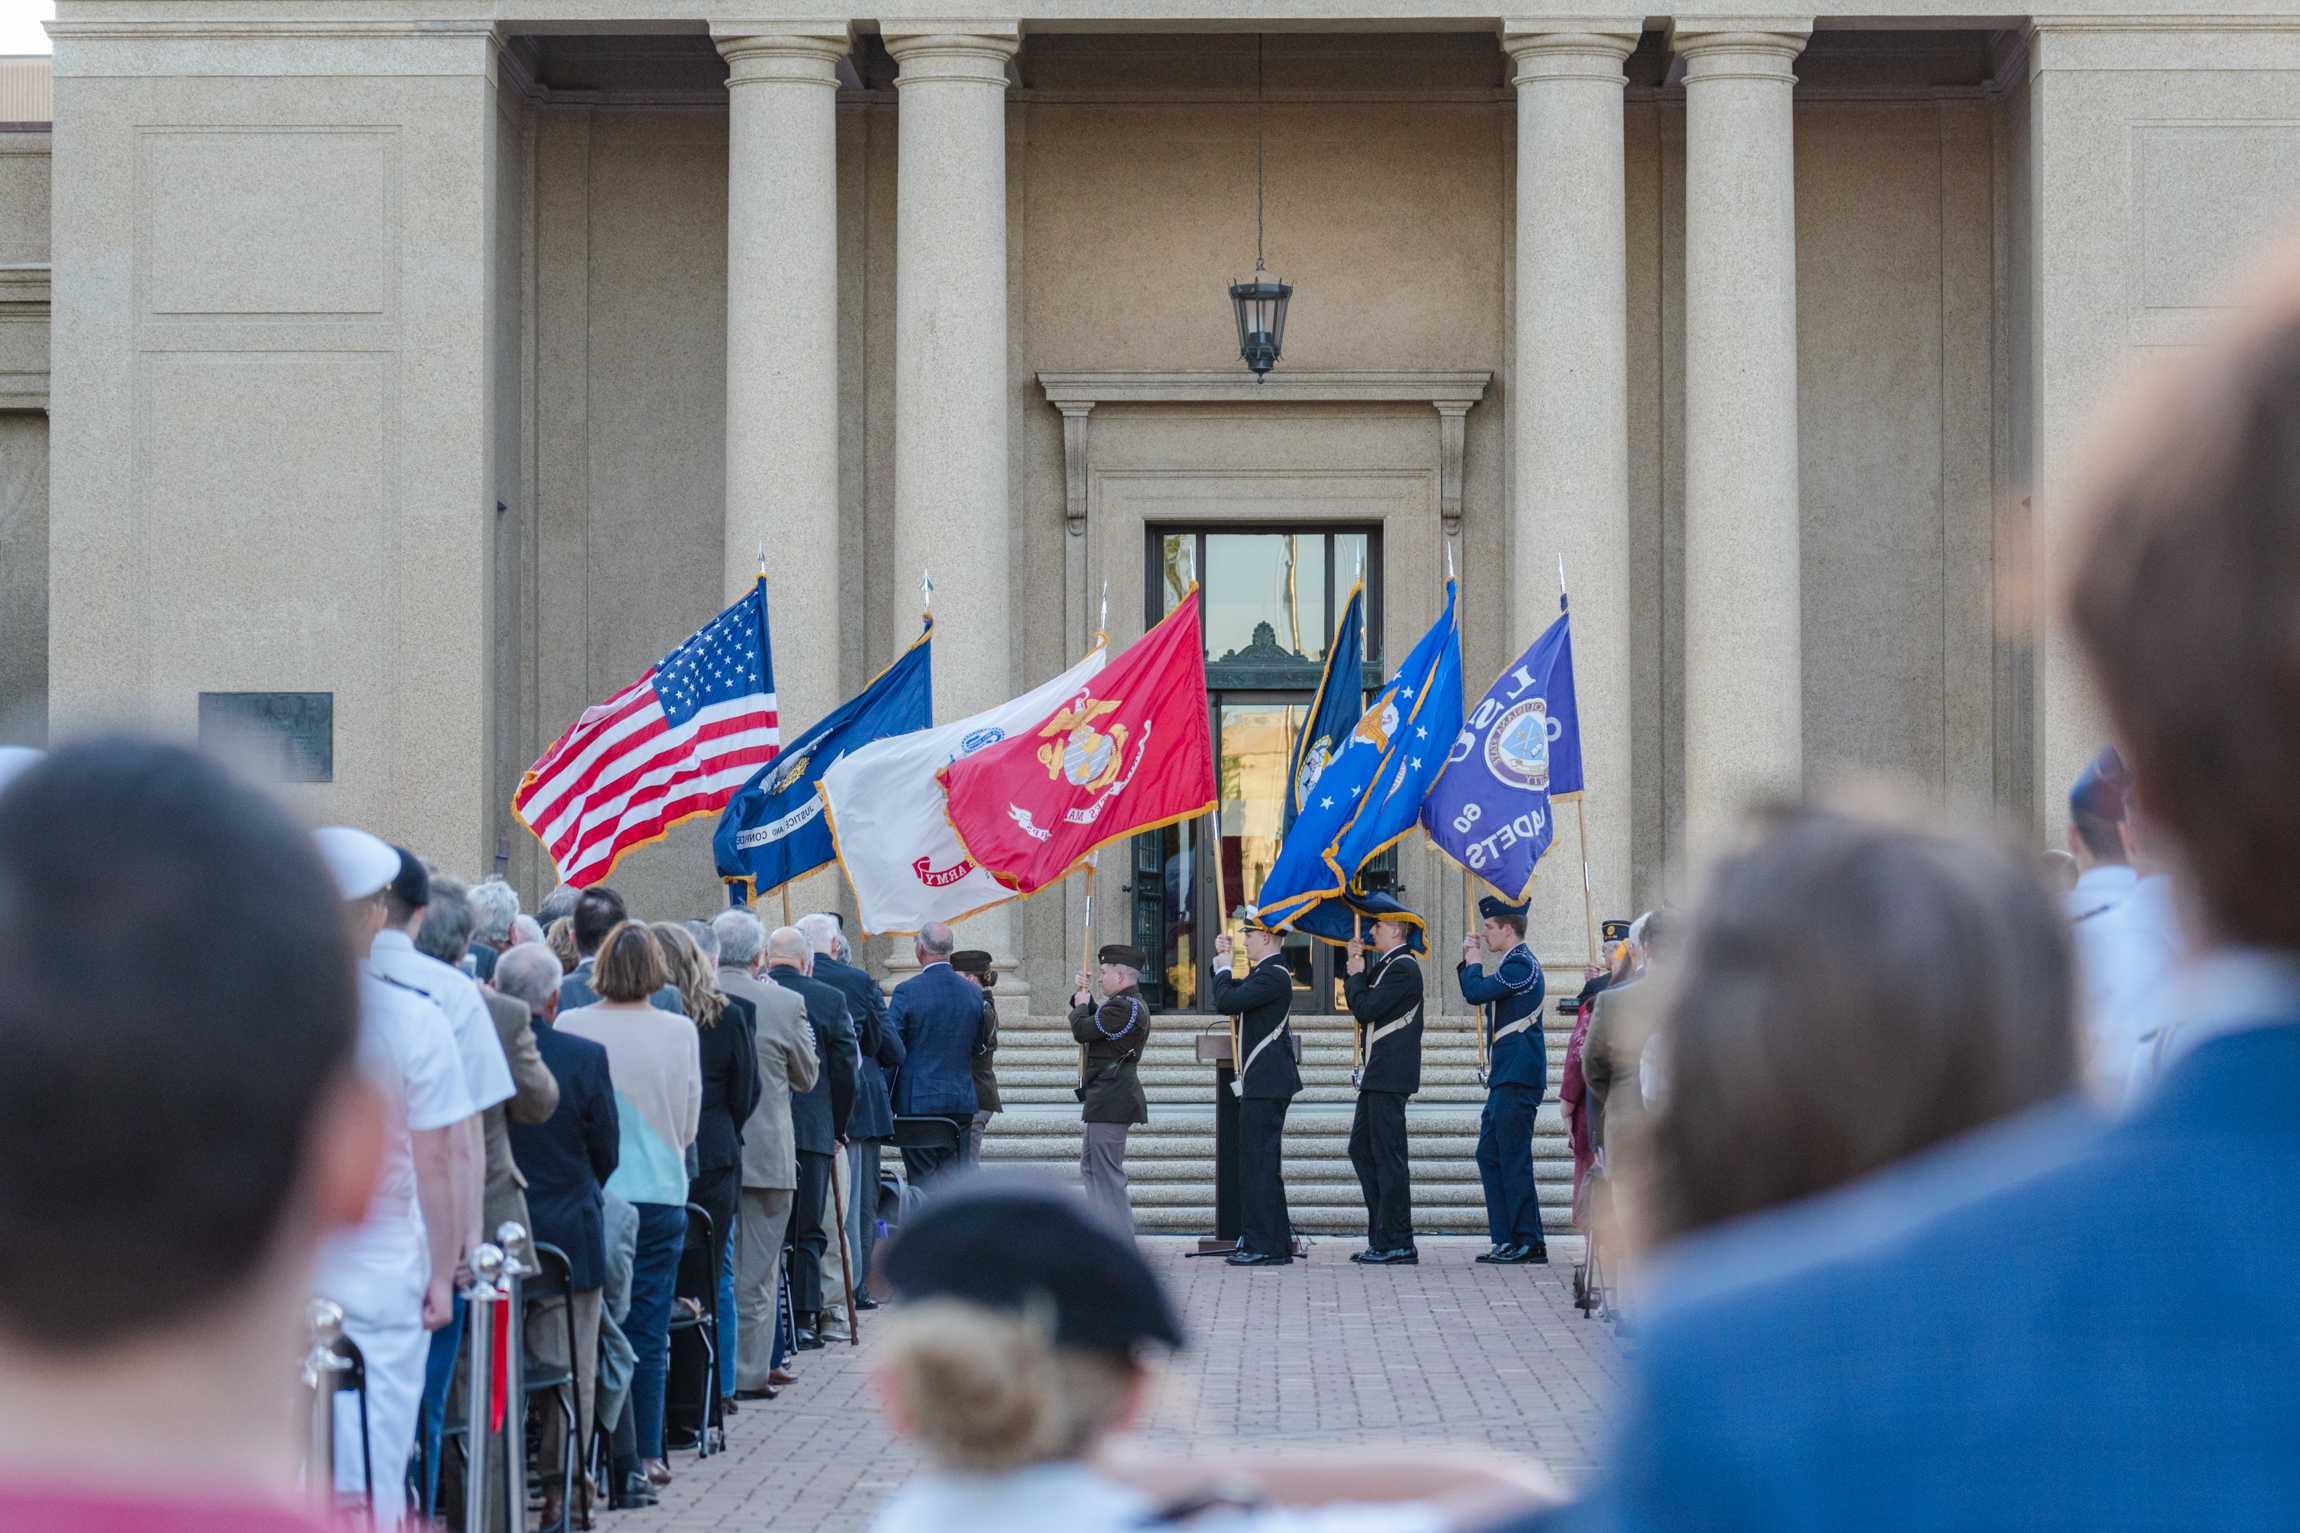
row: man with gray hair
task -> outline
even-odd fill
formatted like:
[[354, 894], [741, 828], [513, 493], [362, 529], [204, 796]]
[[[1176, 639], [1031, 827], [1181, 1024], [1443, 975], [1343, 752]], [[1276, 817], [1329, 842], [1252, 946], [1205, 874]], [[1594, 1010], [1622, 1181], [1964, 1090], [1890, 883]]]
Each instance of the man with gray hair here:
[[907, 1179], [920, 1189], [961, 1162], [963, 1145], [979, 1102], [973, 1084], [973, 1058], [982, 1041], [983, 992], [950, 966], [956, 940], [947, 924], [930, 921], [916, 935], [913, 948], [921, 970], [894, 989], [888, 1005], [888, 1024], [901, 1043], [905, 1062], [891, 1104], [898, 1115], [943, 1117], [953, 1124], [950, 1147], [903, 1150]]
[[797, 924], [814, 948], [813, 978], [840, 992], [856, 1032], [859, 1055], [856, 1098], [847, 1133], [847, 1152], [841, 1169], [849, 1245], [853, 1253], [857, 1308], [870, 1309], [878, 1306], [865, 1285], [876, 1243], [878, 1192], [883, 1145], [892, 1139], [891, 1080], [904, 1058], [900, 1044], [885, 1025], [885, 998], [869, 974], [845, 961], [846, 943], [837, 916], [819, 912], [803, 917]]
[[546, 943], [546, 936], [542, 927], [533, 916], [522, 913], [514, 916], [511, 924], [509, 942], [511, 946]]
[[717, 981], [721, 992], [750, 1002], [755, 1012], [755, 1042], [761, 1081], [758, 1103], [743, 1128], [740, 1204], [736, 1245], [737, 1400], [772, 1398], [775, 1390], [776, 1293], [781, 1257], [797, 1182], [792, 1117], [793, 1095], [811, 1090], [820, 1076], [817, 1048], [799, 995], [758, 978], [765, 959], [765, 931], [748, 910], [729, 909], [710, 923], [718, 948]]
[[483, 983], [490, 982], [499, 953], [513, 941], [512, 924], [520, 912], [517, 892], [501, 877], [491, 877], [470, 888], [467, 894], [474, 925], [469, 953], [475, 961], [471, 973]]
[[838, 1282], [839, 1227], [830, 1214], [834, 1168], [842, 1154], [854, 1106], [858, 1057], [855, 1034], [842, 994], [811, 977], [813, 953], [805, 935], [794, 927], [781, 927], [769, 934], [766, 979], [801, 998], [814, 1033], [821, 1078], [813, 1089], [793, 1097], [793, 1131], [798, 1173], [790, 1224], [794, 1261], [791, 1283], [798, 1344], [802, 1349], [821, 1346], [825, 1312], [843, 1312], [843, 1287]]
[[583, 891], [571, 885], [562, 883], [553, 888], [542, 900], [535, 914], [539, 924], [546, 929], [556, 919], [572, 916]]

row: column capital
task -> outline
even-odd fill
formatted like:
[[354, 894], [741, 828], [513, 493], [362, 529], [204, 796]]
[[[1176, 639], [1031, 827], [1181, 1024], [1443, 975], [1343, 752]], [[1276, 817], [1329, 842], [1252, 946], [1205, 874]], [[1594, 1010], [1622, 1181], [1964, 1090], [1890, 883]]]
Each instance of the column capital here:
[[849, 52], [850, 40], [845, 28], [815, 23], [788, 21], [713, 21], [709, 31], [715, 46], [730, 65], [728, 87], [765, 82], [806, 83], [836, 87], [838, 62]]
[[1019, 51], [1019, 23], [1015, 21], [917, 21], [887, 20], [880, 24], [880, 37], [898, 65], [897, 86], [924, 81], [969, 82], [1006, 87], [1008, 63]]
[[1673, 29], [1671, 50], [1685, 61], [1687, 82], [1718, 79], [1771, 79], [1794, 84], [1793, 63], [1803, 50], [1812, 31], [1813, 17], [1773, 17], [1707, 18]]
[[1621, 67], [1636, 47], [1644, 29], [1638, 17], [1506, 18], [1499, 27], [1499, 45], [1516, 66], [1511, 82], [1519, 86], [1547, 79], [1587, 79], [1626, 84]]

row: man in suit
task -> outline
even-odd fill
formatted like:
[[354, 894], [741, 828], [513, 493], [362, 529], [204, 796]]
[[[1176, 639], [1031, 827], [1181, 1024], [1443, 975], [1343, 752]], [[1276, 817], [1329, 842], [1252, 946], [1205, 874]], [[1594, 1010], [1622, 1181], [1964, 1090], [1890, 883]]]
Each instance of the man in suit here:
[[1084, 1127], [1080, 1166], [1087, 1197], [1100, 1206], [1117, 1227], [1132, 1232], [1133, 1220], [1124, 1160], [1132, 1124], [1147, 1122], [1147, 1104], [1137, 1068], [1150, 1034], [1150, 1010], [1139, 991], [1139, 974], [1148, 961], [1142, 950], [1123, 944], [1105, 945], [1098, 954], [1102, 1000], [1096, 1002], [1085, 974], [1078, 974], [1068, 1021], [1082, 1051], [1079, 1096]]
[[[1545, 977], [1524, 941], [1527, 907], [1488, 895], [1480, 900], [1481, 933], [1464, 938], [1457, 976], [1464, 999], [1481, 1008], [1486, 1062], [1482, 1073], [1488, 1090], [1475, 1153], [1481, 1178], [1491, 1249], [1477, 1261], [1498, 1264], [1546, 1264], [1548, 1259], [1531, 1154], [1535, 1118], [1547, 1086], [1548, 1060], [1542, 1023]], [[1480, 948], [1501, 956], [1489, 977], [1478, 956]]]
[[486, 878], [466, 891], [474, 916], [474, 934], [469, 949], [471, 975], [482, 983], [491, 983], [495, 965], [501, 953], [519, 940], [512, 927], [521, 914], [517, 892], [502, 877]]
[[1627, 1429], [1586, 1510], [1552, 1524], [1614, 1528], [2258, 1528], [2300, 1526], [2300, 1287], [2300, 1155], [2300, 753], [2300, 453], [2300, 285], [2262, 291], [2231, 338], [2179, 362], [2180, 373], [2102, 436], [2115, 455], [2088, 475], [2090, 504], [2062, 505], [2054, 520], [2083, 530], [2064, 553], [2070, 622], [2152, 825], [2179, 856], [2190, 930], [2202, 948], [2172, 1023], [2164, 1072], [2125, 1118], [2049, 1106], [1828, 1196], [1738, 1222], [1673, 1248], [1654, 1273], [1629, 1383]]
[[1243, 977], [1232, 977], [1229, 933], [1219, 933], [1214, 942], [1215, 971], [1211, 990], [1214, 1009], [1240, 1018], [1237, 1045], [1243, 1056], [1232, 1085], [1239, 1100], [1238, 1176], [1242, 1214], [1241, 1241], [1225, 1261], [1236, 1266], [1285, 1265], [1293, 1261], [1293, 1237], [1283, 1181], [1283, 1131], [1291, 1100], [1302, 1089], [1288, 1020], [1296, 986], [1280, 933], [1263, 924], [1250, 906], [1235, 913], [1244, 923], [1243, 942], [1249, 967]]
[[1391, 894], [1377, 892], [1351, 898], [1352, 907], [1371, 920], [1372, 957], [1364, 940], [1353, 938], [1347, 945], [1345, 996], [1361, 1040], [1355, 1080], [1357, 1096], [1348, 1148], [1368, 1211], [1368, 1248], [1349, 1259], [1360, 1264], [1416, 1264], [1406, 1120], [1407, 1101], [1419, 1088], [1425, 981], [1410, 947], [1423, 923]]
[[778, 1321], [776, 1300], [782, 1253], [797, 1180], [792, 1118], [794, 1097], [814, 1089], [822, 1071], [805, 1004], [796, 993], [758, 978], [765, 963], [766, 934], [760, 922], [746, 910], [730, 909], [715, 918], [711, 927], [719, 943], [718, 985], [724, 993], [751, 1002], [756, 1016], [756, 1048], [762, 1087], [758, 1103], [743, 1128], [742, 1189], [737, 1231], [737, 1400], [772, 1399], [776, 1388], [774, 1348]]
[[[887, 1017], [904, 1050], [904, 1064], [896, 1082], [893, 1106], [897, 1115], [946, 1117], [954, 1124], [961, 1147], [978, 1104], [973, 1085], [973, 1062], [983, 1026], [983, 992], [950, 967], [956, 940], [946, 924], [930, 921], [917, 933], [913, 944], [920, 972], [893, 988]], [[904, 1149], [906, 1179], [922, 1190], [962, 1158], [963, 1149]]]
[[876, 1247], [878, 1194], [884, 1144], [893, 1138], [892, 1081], [903, 1060], [902, 1045], [886, 1022], [885, 997], [866, 971], [846, 961], [851, 950], [835, 915], [817, 912], [798, 922], [814, 947], [813, 978], [841, 992], [857, 1031], [861, 1057], [855, 1109], [848, 1130], [846, 1202], [857, 1306], [865, 1311], [879, 1307], [866, 1285]]
[[[572, 931], [579, 956], [577, 967], [562, 980], [560, 1007], [562, 1013], [598, 1003], [600, 998], [590, 979], [598, 948], [610, 932], [629, 917], [624, 899], [612, 888], [601, 883], [580, 892], [572, 912]], [[654, 1007], [684, 1016], [686, 1009], [675, 984], [667, 983], [648, 998]]]
[[991, 955], [987, 950], [958, 950], [951, 957], [952, 967], [983, 992], [984, 1008], [981, 1037], [974, 1054], [972, 1075], [978, 1106], [970, 1124], [966, 1155], [970, 1163], [979, 1164], [989, 1122], [1001, 1109], [995, 1070], [995, 1056], [998, 1045], [998, 1018], [994, 991], [997, 978]]
[[794, 1261], [791, 1283], [797, 1345], [802, 1349], [820, 1348], [821, 1313], [825, 1307], [823, 1257], [835, 1249], [836, 1227], [825, 1218], [835, 1157], [841, 1152], [855, 1102], [859, 1054], [844, 998], [835, 988], [810, 978], [813, 954], [804, 934], [794, 927], [780, 927], [768, 936], [766, 980], [801, 999], [814, 1036], [821, 1076], [812, 1089], [792, 1095], [792, 1121], [797, 1173], [789, 1228]]
[[[606, 1050], [595, 1042], [559, 1032], [550, 1025], [559, 1005], [560, 965], [544, 944], [527, 943], [506, 950], [497, 960], [491, 1002], [517, 1006], [528, 1020], [530, 1047], [555, 1081], [555, 1109], [536, 1124], [514, 1118], [505, 1131], [509, 1150], [524, 1180], [534, 1239], [559, 1249], [567, 1259], [575, 1338], [577, 1442], [584, 1442], [593, 1421], [606, 1258], [603, 1234], [603, 1187], [619, 1163], [620, 1127]], [[546, 1366], [566, 1366], [567, 1318], [556, 1301], [538, 1301], [529, 1305], [525, 1328], [528, 1351]], [[566, 1424], [546, 1408], [536, 1440], [539, 1463], [558, 1463]], [[555, 1485], [546, 1489], [541, 1527], [557, 1524], [561, 1507]], [[587, 1481], [578, 1476], [578, 1512], [583, 1510]]]

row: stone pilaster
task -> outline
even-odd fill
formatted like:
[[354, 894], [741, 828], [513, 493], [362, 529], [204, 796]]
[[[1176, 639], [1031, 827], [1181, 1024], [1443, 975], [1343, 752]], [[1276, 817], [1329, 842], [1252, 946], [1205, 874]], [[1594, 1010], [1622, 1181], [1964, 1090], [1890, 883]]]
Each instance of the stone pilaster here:
[[1793, 117], [1794, 63], [1809, 32], [1809, 20], [1774, 20], [1679, 30], [1674, 45], [1686, 64], [1686, 421], [1685, 597], [1686, 797], [1688, 843], [1700, 853], [1750, 797], [1798, 791], [1803, 775]]

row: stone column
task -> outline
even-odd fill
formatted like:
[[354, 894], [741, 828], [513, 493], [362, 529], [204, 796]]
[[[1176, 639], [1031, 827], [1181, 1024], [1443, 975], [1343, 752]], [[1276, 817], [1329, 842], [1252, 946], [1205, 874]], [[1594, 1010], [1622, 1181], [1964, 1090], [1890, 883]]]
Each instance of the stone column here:
[[[1020, 43], [1014, 23], [956, 33], [939, 24], [886, 21], [880, 33], [898, 66], [899, 144], [896, 245], [894, 589], [912, 591], [922, 570], [932, 574], [937, 622], [934, 673], [937, 720], [954, 719], [1007, 699], [1015, 690], [1010, 658], [1018, 618], [1009, 598], [1014, 547], [1009, 487], [1006, 113], [1007, 64]], [[1018, 923], [1011, 903], [967, 922], [961, 944], [989, 949], [1003, 966], [1012, 962]], [[908, 599], [893, 603], [896, 644], [915, 638], [915, 613]]]
[[1685, 673], [1687, 841], [1698, 855], [1750, 797], [1798, 791], [1802, 778], [1799, 488], [1792, 66], [1809, 32], [1809, 21], [1763, 23], [1763, 30], [1679, 31], [1674, 44], [1686, 63], [1686, 340]]
[[[1554, 618], [1558, 561], [1562, 556], [1574, 599], [1573, 645], [1586, 793], [1575, 812], [1586, 816], [1593, 888], [1607, 911], [1627, 910], [1630, 900], [1632, 778], [1629, 730], [1631, 573], [1628, 486], [1623, 64], [1641, 35], [1638, 18], [1503, 25], [1502, 43], [1513, 62], [1517, 96], [1514, 371], [1512, 377], [1511, 652], [1521, 652]], [[1584, 951], [1587, 927], [1579, 888], [1579, 839], [1563, 840], [1562, 870], [1537, 884], [1533, 917], [1537, 951], [1551, 958]]]
[[[839, 378], [835, 108], [838, 62], [848, 47], [843, 29], [771, 30], [728, 22], [713, 26], [713, 39], [730, 66], [724, 563], [729, 600], [749, 588], [765, 552], [779, 717], [785, 743], [813, 725], [840, 700]], [[790, 892], [794, 912], [836, 903], [840, 891], [835, 874], [803, 878]]]

